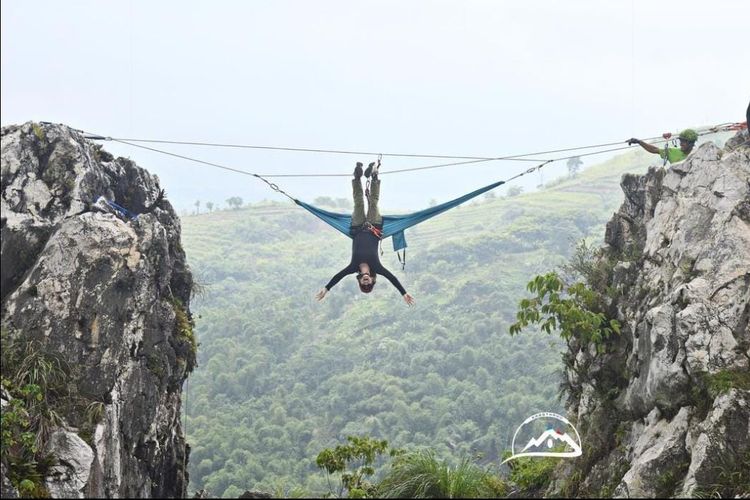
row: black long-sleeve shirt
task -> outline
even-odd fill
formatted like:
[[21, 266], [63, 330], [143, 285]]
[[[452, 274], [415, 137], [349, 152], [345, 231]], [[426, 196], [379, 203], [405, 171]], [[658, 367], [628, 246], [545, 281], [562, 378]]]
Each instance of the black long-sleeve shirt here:
[[352, 252], [352, 259], [349, 265], [337, 273], [329, 282], [325, 287], [328, 291], [339, 282], [346, 275], [360, 272], [360, 263], [366, 263], [370, 266], [370, 271], [376, 274], [381, 275], [388, 279], [395, 288], [397, 288], [402, 295], [406, 294], [406, 291], [399, 281], [389, 270], [382, 266], [379, 259], [378, 252], [378, 245], [380, 240], [372, 232], [365, 230], [361, 230], [353, 237]]

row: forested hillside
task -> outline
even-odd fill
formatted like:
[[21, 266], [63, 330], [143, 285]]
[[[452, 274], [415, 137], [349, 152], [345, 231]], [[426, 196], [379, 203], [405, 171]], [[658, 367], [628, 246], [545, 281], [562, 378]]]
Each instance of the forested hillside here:
[[[187, 432], [192, 451], [190, 458], [191, 490], [205, 488], [215, 495], [231, 496], [250, 488], [288, 494], [295, 486], [311, 494], [328, 492], [325, 476], [315, 465], [316, 453], [356, 433], [386, 439], [396, 447], [430, 447], [440, 456], [457, 460], [468, 455], [484, 463], [497, 462], [521, 420], [538, 411], [563, 411], [557, 397], [561, 366], [559, 338], [538, 334], [511, 337], [508, 332], [528, 278], [565, 262], [577, 241], [586, 237], [601, 241], [605, 222], [622, 200], [619, 179], [623, 172], [642, 172], [655, 157], [634, 151], [531, 194], [488, 198], [458, 208], [407, 231], [409, 246], [406, 272], [401, 271], [389, 239], [383, 245], [383, 263], [395, 273], [418, 303], [410, 309], [384, 278], [370, 295], [360, 294], [353, 278], [346, 278], [319, 304], [313, 294], [350, 260], [350, 241], [306, 212], [288, 203], [267, 204], [183, 218], [183, 241], [193, 273], [205, 286], [193, 303], [199, 342], [199, 364], [189, 384]], [[385, 214], [397, 212], [398, 202], [387, 197], [389, 177], [384, 178], [382, 202]]]

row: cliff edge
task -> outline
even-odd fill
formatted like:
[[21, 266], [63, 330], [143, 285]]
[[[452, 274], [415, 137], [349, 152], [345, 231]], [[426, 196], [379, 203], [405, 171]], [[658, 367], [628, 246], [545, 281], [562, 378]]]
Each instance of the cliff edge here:
[[610, 317], [621, 321], [621, 335], [609, 338], [604, 353], [573, 346], [567, 355], [568, 414], [574, 418], [582, 439], [584, 456], [560, 464], [547, 494], [614, 497], [734, 496], [750, 494], [750, 233], [750, 149], [746, 130], [720, 148], [712, 143], [702, 144], [684, 161], [667, 168], [651, 167], [646, 175], [625, 175], [621, 183], [626, 199], [606, 227], [605, 245], [596, 263], [605, 276], [598, 292], [607, 296]]
[[3, 342], [3, 498], [17, 493], [72, 498], [95, 497], [182, 497], [186, 490], [188, 452], [180, 421], [182, 384], [195, 366], [195, 341], [189, 309], [192, 280], [180, 242], [180, 221], [159, 187], [158, 179], [126, 158], [116, 158], [65, 125], [30, 123], [2, 128], [1, 177], [1, 286]]

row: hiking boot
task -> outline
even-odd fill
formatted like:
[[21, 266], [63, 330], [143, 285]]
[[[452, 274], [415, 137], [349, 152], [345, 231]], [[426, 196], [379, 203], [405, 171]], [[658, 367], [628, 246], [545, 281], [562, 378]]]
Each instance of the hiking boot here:
[[354, 174], [355, 179], [360, 179], [363, 173], [362, 167], [363, 165], [361, 162], [357, 162], [354, 171], [353, 176]]
[[366, 178], [370, 178], [371, 175], [373, 171], [374, 165], [375, 167], [375, 162], [373, 162], [369, 164], [367, 169], [365, 170], [364, 174]]
[[370, 178], [371, 176], [374, 181], [378, 178], [379, 170], [379, 165], [374, 162], [373, 162], [368, 165], [368, 167], [365, 172], [365, 177]]

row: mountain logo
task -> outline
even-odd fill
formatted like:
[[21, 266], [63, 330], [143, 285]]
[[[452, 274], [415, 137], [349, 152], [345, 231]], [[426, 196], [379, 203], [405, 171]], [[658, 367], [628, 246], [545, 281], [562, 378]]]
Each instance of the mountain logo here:
[[[577, 457], [582, 455], [582, 448], [580, 436], [574, 426], [564, 417], [555, 413], [547, 412], [541, 412], [527, 418], [516, 430], [513, 437], [511, 448], [512, 455], [500, 463], [502, 464], [519, 457]], [[517, 441], [521, 443], [528, 443], [519, 451], [515, 446]]]

